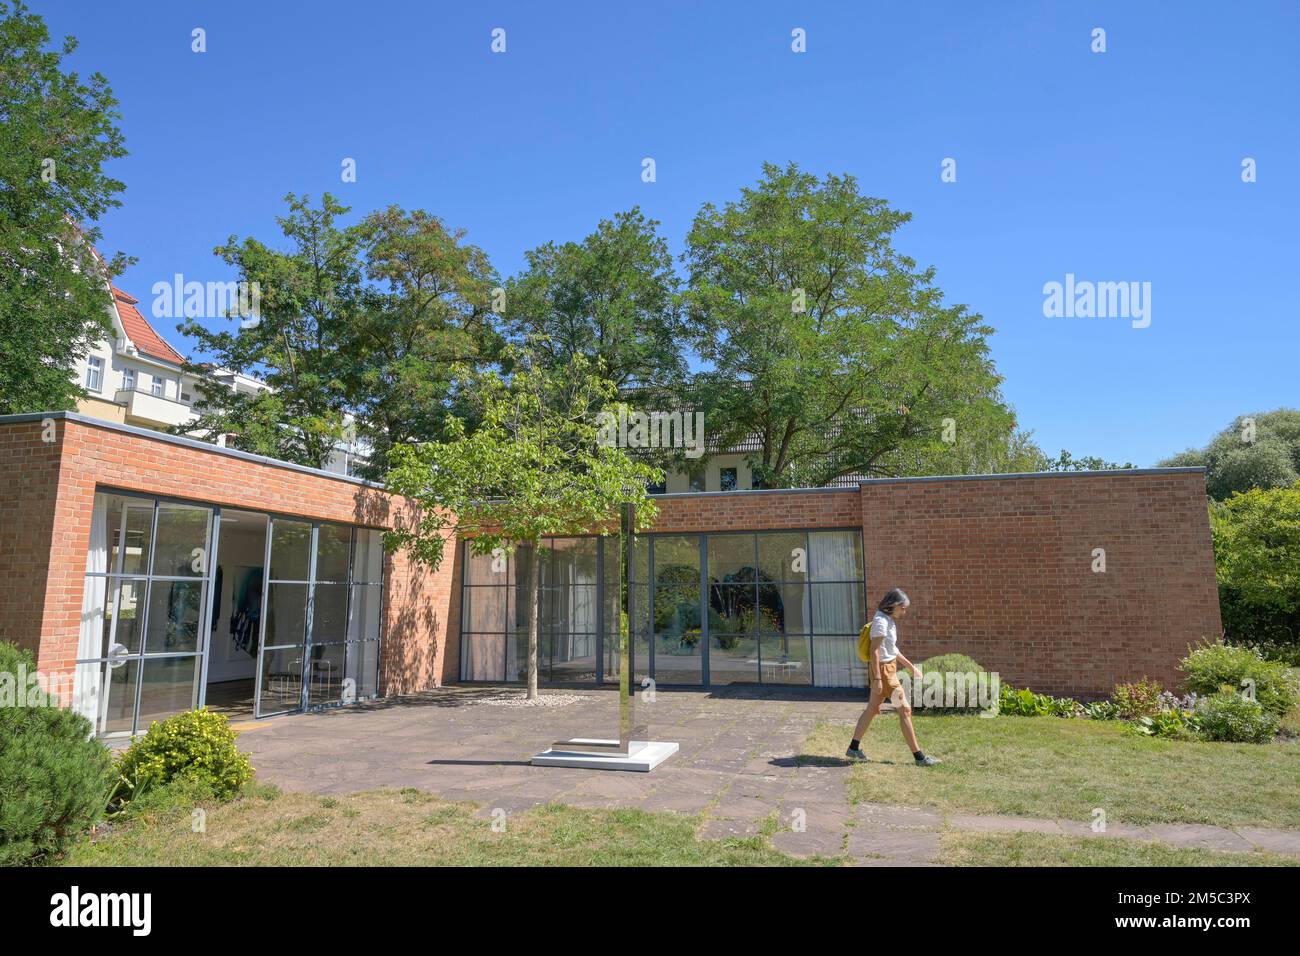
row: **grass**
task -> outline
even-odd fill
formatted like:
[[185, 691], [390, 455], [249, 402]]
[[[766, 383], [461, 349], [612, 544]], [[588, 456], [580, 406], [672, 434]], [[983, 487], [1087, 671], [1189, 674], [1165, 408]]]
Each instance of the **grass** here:
[[[862, 746], [873, 761], [850, 769], [850, 801], [928, 807], [943, 811], [1069, 819], [1090, 822], [1094, 808], [1104, 808], [1111, 823], [1201, 823], [1229, 827], [1245, 825], [1300, 828], [1300, 744], [1295, 741], [1262, 745], [1174, 741], [1133, 735], [1119, 723], [1046, 717], [915, 716], [915, 724], [922, 748], [946, 762], [931, 768], [916, 768], [900, 735], [897, 718], [889, 713], [876, 718]], [[806, 763], [841, 763], [852, 725], [825, 722], [813, 730], [799, 759]]]
[[[105, 831], [75, 847], [63, 862], [75, 866], [215, 866], [238, 865], [307, 866], [393, 865], [494, 866], [741, 866], [832, 864], [842, 861], [820, 859], [801, 861], [772, 849], [767, 839], [776, 828], [765, 824], [762, 834], [746, 839], [699, 841], [695, 836], [700, 817], [630, 810], [597, 810], [548, 805], [506, 817], [502, 831], [493, 830], [493, 820], [478, 818], [473, 803], [447, 802], [423, 791], [390, 789], [323, 798], [252, 785], [233, 801], [222, 805], [179, 787], [154, 791]], [[205, 832], [195, 833], [192, 825], [194, 809], [205, 810]]]
[[1161, 867], [1300, 866], [1300, 860], [1266, 852], [1231, 853], [1195, 848], [1180, 848], [1161, 843], [1109, 837], [1074, 837], [1035, 833], [995, 833], [949, 832], [942, 836], [938, 861], [953, 866], [1072, 867], [1084, 866]]

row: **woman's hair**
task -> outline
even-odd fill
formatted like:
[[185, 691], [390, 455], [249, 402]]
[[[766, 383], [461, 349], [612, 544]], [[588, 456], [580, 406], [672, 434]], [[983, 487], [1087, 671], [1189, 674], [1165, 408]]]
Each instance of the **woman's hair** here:
[[895, 608], [901, 606], [905, 607], [910, 606], [910, 600], [904, 591], [898, 588], [892, 588], [884, 596], [878, 606], [879, 611], [892, 615]]

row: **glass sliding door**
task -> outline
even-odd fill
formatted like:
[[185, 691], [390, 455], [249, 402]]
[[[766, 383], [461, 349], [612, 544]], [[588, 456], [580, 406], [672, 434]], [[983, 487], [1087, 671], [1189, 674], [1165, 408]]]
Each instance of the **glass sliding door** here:
[[98, 736], [116, 736], [143, 733], [153, 721], [197, 706], [207, 633], [212, 564], [213, 509], [205, 507], [100, 491], [94, 497], [83, 594], [83, 605], [72, 706], [90, 720]]
[[272, 518], [267, 548], [268, 584], [264, 595], [263, 639], [260, 643], [255, 715], [259, 718], [378, 696], [383, 580], [382, 532], [338, 524]]

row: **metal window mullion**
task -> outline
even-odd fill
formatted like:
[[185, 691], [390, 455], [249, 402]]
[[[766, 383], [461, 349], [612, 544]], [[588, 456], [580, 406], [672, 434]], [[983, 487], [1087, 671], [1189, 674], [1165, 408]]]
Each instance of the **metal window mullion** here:
[[710, 604], [709, 597], [707, 549], [708, 534], [700, 534], [698, 543], [700, 592], [697, 600], [698, 608], [701, 618], [701, 670], [702, 686], [709, 687], [711, 679], [710, 668], [710, 648], [709, 613]]
[[262, 605], [259, 617], [258, 652], [256, 663], [254, 713], [255, 718], [261, 717], [262, 691], [263, 672], [264, 672], [263, 660], [266, 650], [266, 632], [268, 617], [269, 594], [271, 589], [270, 572], [271, 551], [275, 520], [268, 515], [266, 522], [266, 535], [264, 547], [264, 573]]
[[215, 575], [217, 566], [216, 557], [220, 542], [221, 506], [213, 506], [210, 520], [209, 549], [207, 553], [206, 588], [207, 599], [203, 604], [199, 646], [202, 654], [198, 705], [201, 709], [206, 706], [206, 692], [209, 656], [213, 627], [213, 613], [214, 602], [219, 602], [221, 596], [215, 593]]
[[313, 642], [314, 612], [317, 564], [317, 557], [320, 522], [312, 522], [311, 527], [306, 614], [302, 668], [301, 709], [306, 711], [309, 700], [309, 689], [308, 682], [311, 670], [311, 655]]
[[[143, 668], [144, 656], [148, 646], [149, 611], [152, 595], [152, 578], [147, 576], [140, 630], [140, 647], [138, 653], [137, 685], [135, 699], [135, 708], [132, 725], [132, 737], [139, 733], [139, 720], [144, 680]], [[160, 507], [155, 499], [153, 503], [151, 532], [146, 566], [146, 574], [152, 574], [156, 546], [158, 519]], [[124, 536], [121, 550], [123, 555], [125, 550]]]

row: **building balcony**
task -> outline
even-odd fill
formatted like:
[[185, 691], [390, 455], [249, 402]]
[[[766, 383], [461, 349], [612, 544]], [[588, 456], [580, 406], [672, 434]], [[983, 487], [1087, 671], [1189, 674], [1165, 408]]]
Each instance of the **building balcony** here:
[[114, 400], [125, 408], [125, 423], [151, 428], [165, 428], [187, 424], [197, 417], [190, 406], [180, 402], [137, 390], [123, 389], [116, 392]]

